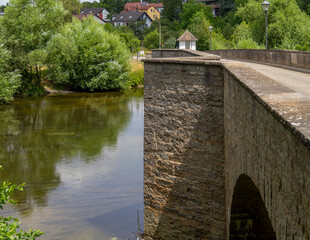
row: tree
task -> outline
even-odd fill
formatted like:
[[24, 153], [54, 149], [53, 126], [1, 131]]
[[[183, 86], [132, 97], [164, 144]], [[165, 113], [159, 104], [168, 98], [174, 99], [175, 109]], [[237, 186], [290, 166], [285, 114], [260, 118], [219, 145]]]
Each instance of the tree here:
[[54, 0], [11, 0], [9, 5], [6, 8], [6, 12], [1, 22], [0, 35], [5, 47], [12, 53], [11, 64], [13, 70], [19, 70], [22, 75], [23, 83], [24, 88], [32, 84], [40, 85], [41, 80], [40, 76], [41, 68], [46, 62], [44, 51], [46, 44], [58, 29], [64, 23], [67, 12], [65, 10], [61, 2]]
[[301, 9], [302, 10], [306, 12], [307, 12], [308, 15], [310, 15], [310, 10], [309, 12], [310, 4], [310, 0], [296, 0], [297, 3]]
[[186, 29], [190, 22], [194, 14], [198, 12], [202, 12], [207, 20], [211, 20], [214, 18], [213, 15], [211, 7], [201, 3], [197, 3], [195, 0], [191, 0], [189, 1], [183, 5], [183, 10], [181, 14], [180, 13], [181, 21], [181, 27], [184, 29]]
[[[270, 48], [283, 49], [288, 49], [295, 50], [296, 46], [305, 41], [308, 32], [310, 28], [310, 17], [304, 12], [302, 12], [294, 0], [286, 1], [288, 0], [270, 0], [271, 5], [268, 14], [268, 45]], [[260, 2], [255, 0], [250, 0], [246, 6], [239, 7], [235, 14], [248, 24], [253, 40], [261, 45], [265, 40], [265, 28], [264, 21], [265, 23], [264, 11], [262, 10]]]
[[[24, 232], [26, 231], [20, 230], [18, 233], [19, 225], [19, 221], [17, 218], [7, 217], [0, 217], [0, 238], [3, 239], [27, 240], [33, 239], [31, 240], [33, 240], [37, 237], [38, 237], [45, 233], [39, 230], [34, 230], [34, 231], [30, 229], [29, 232]], [[8, 181], [0, 181], [0, 209], [3, 209], [3, 205], [8, 204], [6, 203], [16, 204], [16, 202], [10, 198], [10, 195], [17, 190], [22, 191], [23, 189], [24, 184], [20, 185], [15, 185]], [[0, 166], [0, 170], [2, 170], [2, 166]]]
[[151, 32], [145, 36], [144, 41], [144, 46], [149, 49], [157, 49], [159, 46], [159, 35], [157, 31], [158, 30], [153, 30], [155, 31]]
[[171, 21], [178, 20], [180, 19], [179, 16], [182, 11], [182, 0], [163, 0], [164, 9], [163, 16]]
[[252, 37], [251, 32], [248, 25], [244, 22], [242, 22], [236, 29], [233, 35], [233, 48], [240, 49], [264, 49], [264, 45], [260, 45], [254, 41]]
[[138, 51], [140, 51], [140, 41], [129, 27], [125, 26], [121, 26], [120, 28], [116, 30], [116, 33], [118, 33], [121, 41], [125, 43], [129, 51], [132, 51], [136, 53]]
[[235, 0], [219, 0], [219, 6], [220, 4], [219, 12], [221, 16], [226, 16], [234, 7]]
[[[192, 34], [198, 39], [197, 44], [197, 50], [201, 50], [201, 51], [210, 49], [210, 36], [209, 27], [211, 26], [210, 22], [206, 19], [203, 12], [198, 12], [196, 13], [195, 13], [189, 25], [189, 29]], [[221, 34], [216, 32], [216, 28], [212, 33], [212, 49], [223, 49], [227, 48], [226, 46], [226, 42], [222, 35]]]
[[17, 71], [11, 71], [10, 67], [9, 66], [10, 57], [11, 55], [9, 51], [4, 48], [3, 44], [0, 44], [0, 104], [7, 103], [11, 102], [13, 99], [13, 97], [20, 85], [20, 73], [19, 75]]
[[75, 20], [71, 23], [67, 23], [66, 25], [59, 29], [59, 33], [55, 35], [47, 45], [48, 59], [48, 79], [58, 86], [75, 90], [87, 90], [92, 91], [118, 89], [123, 89], [128, 87], [130, 65], [129, 63], [130, 55], [125, 43], [121, 42], [119, 38], [116, 34], [110, 33], [104, 30], [104, 28], [91, 17], [87, 17], [83, 22]]

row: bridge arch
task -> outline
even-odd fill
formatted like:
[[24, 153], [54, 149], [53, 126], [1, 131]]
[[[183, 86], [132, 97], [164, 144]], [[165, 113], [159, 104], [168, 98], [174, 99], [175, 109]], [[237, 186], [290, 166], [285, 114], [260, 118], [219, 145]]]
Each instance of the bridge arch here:
[[276, 240], [276, 236], [269, 218], [267, 210], [258, 189], [248, 175], [243, 174], [238, 177], [234, 190], [231, 208], [230, 223], [229, 240], [241, 240], [245, 239], [250, 240]]

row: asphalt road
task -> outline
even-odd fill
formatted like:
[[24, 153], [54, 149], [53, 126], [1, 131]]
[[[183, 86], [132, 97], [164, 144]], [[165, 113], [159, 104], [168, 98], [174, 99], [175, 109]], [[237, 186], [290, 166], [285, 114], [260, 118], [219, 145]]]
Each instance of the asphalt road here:
[[266, 65], [247, 62], [241, 62], [244, 64], [249, 67], [266, 76], [299, 93], [310, 99], [310, 74], [299, 72], [271, 66]]

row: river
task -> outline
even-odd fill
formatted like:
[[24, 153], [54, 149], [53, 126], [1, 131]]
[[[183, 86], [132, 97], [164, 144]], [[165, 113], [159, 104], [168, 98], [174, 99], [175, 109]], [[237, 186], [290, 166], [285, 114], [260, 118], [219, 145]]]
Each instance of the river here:
[[56, 240], [86, 240], [135, 239], [133, 232], [138, 231], [137, 216], [137, 209], [139, 212], [141, 228], [143, 224], [143, 90], [138, 89], [121, 92], [95, 93], [78, 93], [63, 95], [51, 95], [40, 98], [16, 99], [12, 105], [0, 106], [0, 164], [5, 168], [0, 173], [1, 180], [8, 180], [18, 184], [26, 182], [26, 186], [23, 191], [14, 195], [14, 199], [19, 201], [17, 206], [5, 205], [0, 215], [18, 217], [24, 230], [31, 228], [40, 229], [46, 233], [37, 239]]

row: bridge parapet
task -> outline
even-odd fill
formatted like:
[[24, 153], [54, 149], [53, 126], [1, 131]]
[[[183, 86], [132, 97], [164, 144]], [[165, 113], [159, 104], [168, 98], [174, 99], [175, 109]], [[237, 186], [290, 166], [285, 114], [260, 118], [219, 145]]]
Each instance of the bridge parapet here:
[[207, 51], [205, 52], [221, 56], [223, 59], [227, 59], [242, 60], [256, 62], [273, 65], [279, 67], [296, 68], [302, 71], [304, 70], [305, 72], [310, 73], [310, 52], [280, 50], [244, 49], [228, 49], [224, 50], [216, 50]]
[[[309, 239], [310, 233], [310, 140], [310, 102], [299, 94], [248, 68], [240, 63], [220, 61], [218, 57], [202, 55], [198, 52], [193, 53], [161, 50], [154, 53], [155, 58], [145, 60], [145, 219], [145, 239], [236, 239], [245, 235], [255, 235], [260, 239]], [[169, 58], [159, 58], [165, 55]]]

